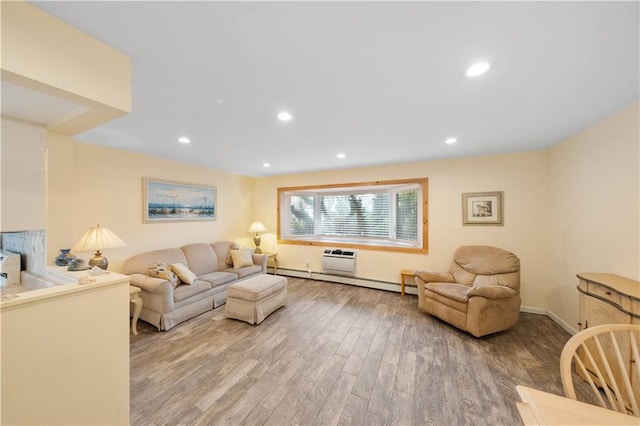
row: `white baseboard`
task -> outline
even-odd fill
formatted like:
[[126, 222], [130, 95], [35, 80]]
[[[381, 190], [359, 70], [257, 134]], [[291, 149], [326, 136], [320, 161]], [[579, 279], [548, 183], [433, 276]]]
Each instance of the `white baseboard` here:
[[530, 313], [534, 314], [543, 315], [549, 316], [547, 310], [540, 308], [521, 306], [520, 308], [520, 312]]
[[[400, 293], [400, 283], [389, 282], [362, 278], [333, 275], [319, 272], [310, 272], [299, 270], [278, 268], [279, 275], [310, 279], [358, 286], [396, 292]], [[520, 311], [522, 312], [548, 316], [551, 319], [572, 335], [578, 331], [552, 312], [545, 309], [525, 306], [521, 306]], [[405, 293], [410, 294], [417, 295], [417, 288], [414, 286], [405, 286]], [[267, 268], [272, 272], [273, 268]]]
[[577, 332], [576, 328], [572, 327], [566, 322], [560, 318], [554, 313], [544, 309], [540, 308], [521, 306], [520, 311], [522, 312], [543, 315], [545, 315], [555, 322], [568, 332], [573, 335]]
[[[389, 282], [363, 278], [343, 276], [321, 273], [323, 272], [311, 272], [311, 277], [307, 271], [278, 268], [278, 274], [281, 275], [302, 278], [352, 285], [389, 291], [400, 293], [400, 283]], [[415, 286], [405, 285], [405, 294], [410, 294], [417, 295], [417, 289]], [[272, 267], [268, 270], [272, 272]]]
[[577, 333], [578, 330], [560, 318], [555, 314], [553, 312], [547, 311], [547, 316], [563, 328], [568, 332], [573, 335], [573, 334]]

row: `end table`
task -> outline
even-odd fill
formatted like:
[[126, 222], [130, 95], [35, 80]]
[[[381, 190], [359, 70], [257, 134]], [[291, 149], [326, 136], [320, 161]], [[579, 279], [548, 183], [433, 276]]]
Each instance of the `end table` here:
[[130, 303], [134, 305], [132, 317], [131, 329], [133, 334], [137, 336], [137, 322], [143, 305], [143, 301], [138, 294], [142, 291], [140, 288], [130, 285], [129, 292], [130, 290]]
[[405, 283], [407, 278], [412, 278], [415, 274], [415, 270], [403, 269], [400, 271], [401, 279], [401, 298], [404, 298], [405, 290]]

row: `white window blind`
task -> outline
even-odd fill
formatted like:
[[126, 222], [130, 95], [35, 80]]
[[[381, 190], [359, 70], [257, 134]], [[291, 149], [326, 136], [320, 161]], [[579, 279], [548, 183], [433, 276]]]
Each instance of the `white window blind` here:
[[335, 236], [374, 237], [389, 237], [390, 217], [389, 201], [390, 197], [388, 193], [369, 194], [325, 195], [320, 197], [321, 207], [321, 219], [318, 233], [322, 235]]
[[425, 214], [422, 209], [422, 200], [426, 191], [426, 179], [413, 181], [402, 181], [398, 184], [384, 183], [363, 186], [356, 184], [352, 186], [347, 185], [294, 189], [279, 191], [280, 231], [279, 239], [301, 241], [316, 243], [343, 243], [372, 246], [421, 249], [425, 248], [423, 225]]

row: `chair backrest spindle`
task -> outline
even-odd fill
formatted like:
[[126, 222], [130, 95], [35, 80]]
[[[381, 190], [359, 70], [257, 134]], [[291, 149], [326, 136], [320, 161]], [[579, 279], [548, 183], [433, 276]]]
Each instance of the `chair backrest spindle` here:
[[[616, 324], [607, 324], [589, 328], [576, 333], [565, 345], [561, 357], [561, 376], [565, 393], [568, 398], [577, 400], [572, 373], [572, 365], [575, 364], [576, 373], [587, 382], [600, 406], [605, 408], [640, 417], [640, 412], [638, 408], [640, 395], [635, 394], [640, 387], [640, 353], [637, 336], [640, 336], [640, 325]], [[606, 397], [606, 401], [602, 396], [603, 392]]]

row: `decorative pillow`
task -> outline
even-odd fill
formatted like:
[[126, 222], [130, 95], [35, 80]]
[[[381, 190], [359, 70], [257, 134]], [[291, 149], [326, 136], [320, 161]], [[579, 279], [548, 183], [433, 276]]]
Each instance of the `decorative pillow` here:
[[231, 250], [230, 253], [232, 258], [233, 264], [234, 269], [240, 269], [244, 267], [253, 265], [252, 254], [251, 249], [237, 249], [235, 250]]
[[170, 269], [177, 274], [177, 275], [183, 283], [191, 285], [198, 277], [191, 271], [182, 263], [175, 263], [170, 265]]
[[174, 272], [163, 262], [159, 262], [149, 267], [148, 271], [150, 276], [164, 279], [170, 282], [175, 289], [180, 283], [180, 281]]
[[226, 264], [230, 266], [234, 265], [233, 264], [233, 261], [231, 255], [231, 250], [235, 250], [240, 249], [240, 247], [237, 243], [233, 243], [230, 248], [230, 250], [227, 254], [225, 261]]

